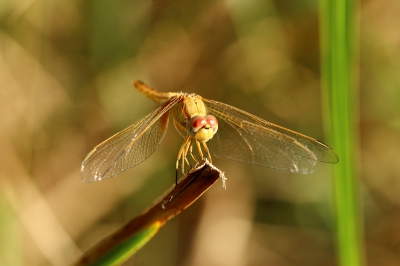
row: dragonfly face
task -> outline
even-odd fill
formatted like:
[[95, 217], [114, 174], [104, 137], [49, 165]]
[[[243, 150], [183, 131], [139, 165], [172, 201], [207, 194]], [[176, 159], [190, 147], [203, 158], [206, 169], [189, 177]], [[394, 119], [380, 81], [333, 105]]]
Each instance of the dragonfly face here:
[[185, 164], [190, 164], [187, 158], [189, 154], [197, 162], [192, 150], [195, 145], [202, 160], [204, 158], [202, 150], [206, 151], [208, 157], [211, 161], [210, 151], [215, 156], [252, 164], [299, 173], [309, 173], [313, 171], [317, 162], [335, 163], [339, 161], [338, 156], [330, 147], [315, 139], [271, 123], [239, 109], [220, 102], [206, 99], [198, 95], [173, 92], [160, 92], [139, 81], [134, 81], [135, 87], [146, 96], [161, 104], [161, 106], [135, 124], [114, 135], [97, 146], [86, 156], [81, 166], [81, 174], [83, 182], [92, 182], [115, 176], [124, 171], [139, 164], [150, 156], [158, 146], [164, 137], [168, 126], [169, 117], [173, 116], [175, 128], [185, 139], [178, 153], [176, 165], [177, 170], [180, 161], [183, 173]]
[[208, 115], [204, 117], [202, 116], [195, 116], [191, 118], [188, 124], [188, 128], [187, 130], [197, 141], [202, 142], [206, 142], [211, 139], [216, 133], [218, 129], [218, 123], [217, 119], [213, 116], [212, 115]]

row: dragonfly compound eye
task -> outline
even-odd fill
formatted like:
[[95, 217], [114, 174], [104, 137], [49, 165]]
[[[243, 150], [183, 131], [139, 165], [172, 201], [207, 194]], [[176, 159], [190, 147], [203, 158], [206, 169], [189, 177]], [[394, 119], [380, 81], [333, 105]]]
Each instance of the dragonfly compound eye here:
[[207, 125], [207, 119], [201, 116], [194, 116], [190, 121], [190, 131], [194, 133], [198, 132], [200, 129]]
[[217, 132], [218, 128], [218, 123], [217, 119], [213, 116], [211, 115], [207, 115], [205, 118], [207, 125], [208, 125], [213, 129], [214, 135]]

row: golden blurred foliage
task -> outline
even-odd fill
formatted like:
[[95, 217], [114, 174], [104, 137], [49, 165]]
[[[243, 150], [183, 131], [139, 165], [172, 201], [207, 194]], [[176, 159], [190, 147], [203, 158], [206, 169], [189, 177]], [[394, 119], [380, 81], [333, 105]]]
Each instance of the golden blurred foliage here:
[[[322, 140], [319, 60], [318, 1], [181, 1], [75, 1], [0, 1], [0, 240], [0, 265], [70, 265], [87, 249], [142, 211], [175, 181], [174, 161], [182, 140], [172, 127], [157, 151], [145, 162], [115, 178], [92, 184], [85, 184], [80, 181], [80, 165], [86, 154], [97, 144], [148, 114], [156, 105], [132, 88], [132, 79], [140, 79], [161, 91], [189, 91], [235, 106], [270, 121]], [[217, 184], [203, 198], [165, 226], [158, 235], [129, 261], [126, 265], [336, 265], [331, 200], [331, 165], [319, 165], [315, 173], [305, 176], [215, 159], [215, 164], [224, 171], [228, 179], [226, 192]], [[364, 0], [360, 7], [361, 42], [360, 87], [361, 177], [368, 265], [400, 265], [400, 111], [399, 107], [400, 93], [400, 2], [387, 0]]]

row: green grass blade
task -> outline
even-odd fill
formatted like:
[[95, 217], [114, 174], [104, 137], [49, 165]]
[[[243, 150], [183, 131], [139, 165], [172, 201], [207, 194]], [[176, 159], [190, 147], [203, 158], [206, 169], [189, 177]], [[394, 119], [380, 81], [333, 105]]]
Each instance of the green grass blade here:
[[337, 248], [339, 265], [353, 266], [364, 265], [364, 251], [362, 239], [363, 226], [361, 220], [361, 210], [359, 200], [359, 183], [357, 170], [358, 130], [358, 82], [358, 42], [357, 13], [358, 1], [346, 0], [331, 1], [327, 0], [321, 0], [321, 29], [322, 75], [325, 103], [326, 127], [331, 139], [330, 143], [339, 155], [340, 161], [335, 167], [334, 178], [335, 213], [336, 220]]
[[134, 254], [152, 238], [159, 230], [163, 224], [157, 221], [148, 227], [141, 230], [127, 239], [122, 242], [117, 244], [117, 245], [100, 257], [94, 262], [90, 265], [96, 266], [107, 265], [121, 265]]

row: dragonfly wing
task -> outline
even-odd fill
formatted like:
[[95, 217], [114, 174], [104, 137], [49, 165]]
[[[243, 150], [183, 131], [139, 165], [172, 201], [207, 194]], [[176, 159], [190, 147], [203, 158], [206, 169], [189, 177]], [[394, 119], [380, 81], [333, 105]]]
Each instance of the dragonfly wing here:
[[216, 156], [243, 162], [256, 164], [261, 166], [301, 173], [308, 173], [313, 171], [317, 161], [332, 163], [338, 163], [338, 158], [335, 152], [328, 146], [312, 138], [268, 122], [251, 114], [234, 107], [218, 102], [202, 98], [206, 104], [208, 113], [214, 115], [218, 120], [218, 131], [214, 136], [207, 144], [210, 148], [212, 154]]
[[124, 171], [137, 165], [149, 157], [156, 149], [164, 137], [167, 129], [169, 116], [169, 110], [177, 103], [182, 100], [178, 97], [174, 97], [135, 124], [114, 135], [97, 146], [90, 152], [82, 163], [81, 168], [81, 177], [84, 182], [90, 182], [99, 181], [106, 178], [112, 177]]

